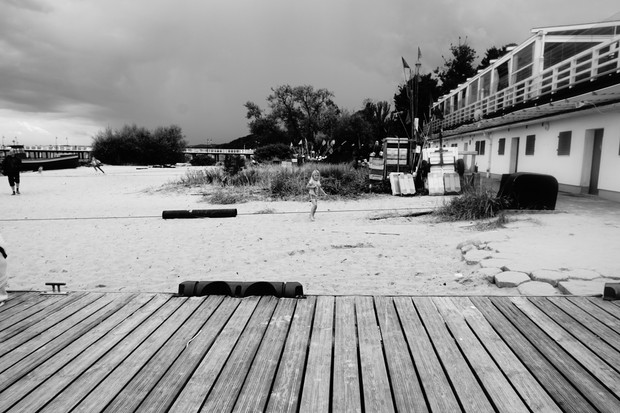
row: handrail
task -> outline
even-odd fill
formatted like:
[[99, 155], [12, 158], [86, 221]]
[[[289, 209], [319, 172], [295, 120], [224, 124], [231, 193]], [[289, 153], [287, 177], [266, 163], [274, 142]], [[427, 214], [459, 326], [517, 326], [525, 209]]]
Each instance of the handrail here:
[[[445, 131], [468, 122], [478, 120], [488, 115], [511, 108], [517, 104], [524, 103], [550, 94], [554, 94], [577, 85], [592, 81], [599, 77], [614, 73], [620, 73], [620, 41], [617, 37], [612, 40], [597, 45], [551, 67], [545, 69], [539, 73], [521, 81], [513, 84], [491, 95], [444, 115], [443, 120], [435, 120], [431, 126], [431, 130], [435, 131], [440, 125]], [[441, 101], [445, 102], [454, 97], [454, 92]]]

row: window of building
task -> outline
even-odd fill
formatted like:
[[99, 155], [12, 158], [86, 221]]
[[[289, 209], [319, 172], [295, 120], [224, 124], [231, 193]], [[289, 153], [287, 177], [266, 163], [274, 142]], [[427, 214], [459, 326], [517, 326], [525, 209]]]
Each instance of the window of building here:
[[535, 135], [527, 135], [526, 140], [525, 155], [534, 155], [535, 149]]
[[558, 139], [558, 147], [557, 149], [558, 155], [570, 155], [571, 139], [572, 135], [572, 131], [563, 131], [565, 132], [560, 132]]
[[498, 144], [498, 155], [504, 155], [505, 151], [505, 138], [500, 138]]
[[476, 141], [475, 144], [475, 149], [478, 155], [484, 155], [485, 153], [485, 141]]
[[476, 79], [470, 84], [469, 89], [470, 87], [469, 98], [469, 102], [467, 103], [471, 104], [473, 103], [477, 100], [478, 94], [478, 85], [479, 79]]
[[517, 83], [528, 78], [532, 75], [534, 41], [531, 44], [525, 47], [521, 50], [515, 54], [513, 61], [513, 83]]

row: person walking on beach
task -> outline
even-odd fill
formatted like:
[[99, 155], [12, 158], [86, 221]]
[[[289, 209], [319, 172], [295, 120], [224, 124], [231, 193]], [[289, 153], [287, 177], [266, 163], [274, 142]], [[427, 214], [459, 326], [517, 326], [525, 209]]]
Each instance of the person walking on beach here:
[[2, 173], [8, 177], [8, 181], [10, 186], [12, 190], [12, 195], [20, 194], [19, 185], [20, 187], [20, 177], [21, 159], [17, 157], [14, 149], [11, 149], [7, 155], [4, 159], [2, 163]]
[[91, 162], [92, 167], [96, 170], [98, 170], [105, 174], [105, 173], [101, 167], [102, 163], [96, 158], [93, 155]]
[[314, 170], [311, 175], [311, 177], [306, 187], [309, 191], [310, 200], [311, 204], [310, 217], [311, 221], [315, 220], [314, 216], [318, 206], [317, 204], [318, 198], [321, 194], [326, 196], [327, 195], [323, 190], [321, 186], [320, 177], [320, 173], [318, 170]]
[[0, 306], [4, 305], [4, 302], [8, 299], [7, 290], [6, 292], [8, 280], [7, 273], [7, 262], [6, 260], [7, 256], [5, 248], [5, 242], [0, 234]]

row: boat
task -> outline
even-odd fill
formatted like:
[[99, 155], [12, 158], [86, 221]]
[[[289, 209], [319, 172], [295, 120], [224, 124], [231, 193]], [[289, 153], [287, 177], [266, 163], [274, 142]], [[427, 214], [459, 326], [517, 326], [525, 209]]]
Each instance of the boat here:
[[8, 148], [4, 148], [0, 151], [4, 152], [4, 157], [9, 150], [13, 150], [16, 156], [20, 158], [22, 162], [20, 171], [37, 171], [41, 168], [44, 170], [52, 170], [76, 168], [80, 165], [79, 160], [79, 155], [76, 153], [67, 153], [56, 156], [48, 157], [28, 157], [23, 145], [12, 145]]
[[42, 168], [42, 170], [52, 170], [76, 168], [79, 166], [79, 156], [75, 153], [70, 155], [64, 155], [52, 158], [26, 158], [22, 159], [21, 171], [36, 171]]

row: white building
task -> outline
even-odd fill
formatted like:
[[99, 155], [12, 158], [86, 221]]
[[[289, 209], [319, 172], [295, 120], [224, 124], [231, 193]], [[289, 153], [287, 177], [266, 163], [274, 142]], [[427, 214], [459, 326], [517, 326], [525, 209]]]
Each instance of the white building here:
[[542, 173], [554, 176], [563, 191], [592, 194], [620, 202], [620, 21], [598, 23], [532, 29], [533, 36], [446, 95], [441, 97], [433, 107], [443, 113], [443, 119], [433, 121], [431, 128], [431, 141], [433, 146], [439, 146], [439, 135], [441, 131], [443, 146], [456, 146], [460, 151], [477, 150], [476, 162], [478, 171], [496, 177], [509, 173], [520, 172]]

